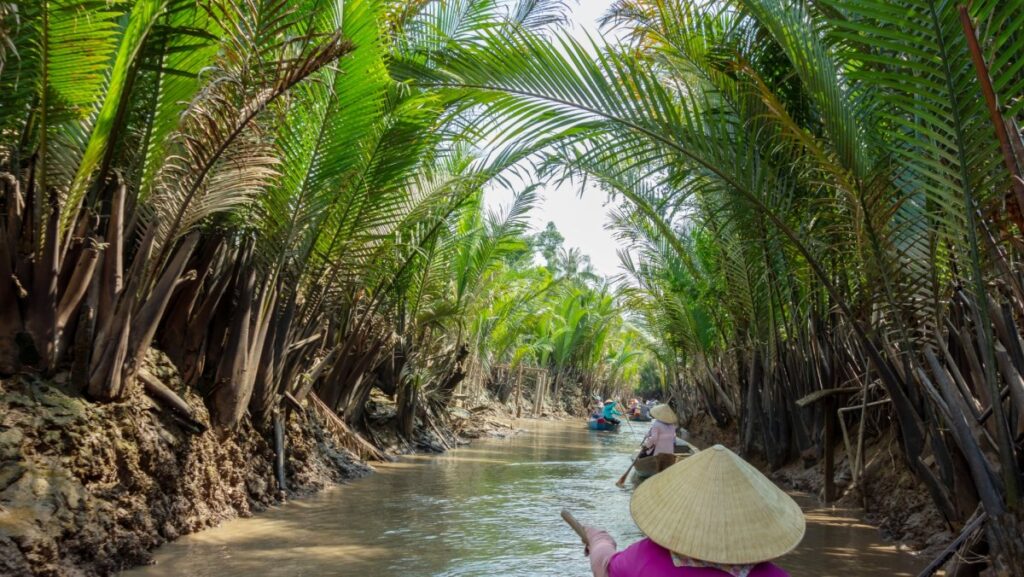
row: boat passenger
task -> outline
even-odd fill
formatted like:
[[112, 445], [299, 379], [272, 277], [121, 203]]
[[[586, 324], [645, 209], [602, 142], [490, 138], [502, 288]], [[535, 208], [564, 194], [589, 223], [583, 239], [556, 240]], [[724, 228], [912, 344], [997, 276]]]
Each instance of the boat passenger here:
[[678, 423], [678, 418], [674, 411], [667, 404], [660, 404], [651, 409], [650, 413], [654, 420], [643, 442], [646, 455], [655, 455], [657, 463], [657, 471], [661, 472], [675, 463], [676, 424]]
[[602, 417], [607, 421], [614, 425], [618, 425], [621, 421], [614, 417], [624, 415], [615, 408], [616, 402], [612, 399], [607, 399], [604, 404]]
[[641, 420], [647, 420], [651, 418], [650, 413], [651, 405], [647, 403], [641, 403], [639, 407], [640, 415]]
[[616, 543], [607, 532], [589, 526], [586, 530], [591, 567], [594, 577], [788, 577], [788, 573], [771, 562], [794, 549], [803, 538], [806, 522], [800, 507], [786, 494], [755, 468], [721, 445], [716, 445], [685, 460], [640, 485], [631, 499], [630, 512], [636, 524], [647, 537], [616, 553]]

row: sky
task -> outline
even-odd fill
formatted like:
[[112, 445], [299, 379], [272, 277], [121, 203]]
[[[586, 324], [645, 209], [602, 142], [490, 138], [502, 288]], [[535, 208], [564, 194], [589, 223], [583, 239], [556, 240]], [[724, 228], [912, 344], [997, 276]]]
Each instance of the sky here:
[[[531, 227], [538, 231], [543, 229], [549, 221], [554, 223], [565, 239], [565, 248], [577, 247], [590, 257], [596, 273], [607, 276], [613, 276], [622, 272], [617, 254], [618, 245], [612, 232], [604, 228], [610, 206], [605, 206], [606, 195], [595, 188], [585, 190], [581, 199], [577, 187], [571, 184], [558, 187], [548, 187], [543, 190], [541, 197], [531, 215]], [[612, 0], [580, 0], [572, 6], [575, 23], [574, 34], [580, 35], [588, 33], [595, 37], [598, 33], [597, 19], [611, 6]], [[485, 204], [491, 208], [509, 205], [514, 194], [510, 191], [491, 189], [485, 195]]]

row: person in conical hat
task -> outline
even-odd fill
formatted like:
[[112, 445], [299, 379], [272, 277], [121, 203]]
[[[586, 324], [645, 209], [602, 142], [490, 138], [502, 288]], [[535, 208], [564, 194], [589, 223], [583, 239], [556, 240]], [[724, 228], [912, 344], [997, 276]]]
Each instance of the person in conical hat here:
[[643, 442], [646, 455], [655, 455], [659, 473], [675, 463], [675, 453], [676, 426], [678, 418], [674, 411], [667, 404], [659, 404], [651, 409], [650, 414], [654, 420]]
[[602, 417], [607, 421], [617, 426], [621, 421], [615, 417], [624, 415], [615, 408], [616, 400], [610, 399], [605, 400]]
[[637, 487], [630, 504], [631, 516], [646, 537], [618, 553], [612, 536], [605, 531], [588, 527], [587, 532], [591, 567], [595, 577], [788, 577], [788, 573], [771, 562], [796, 548], [804, 536], [806, 522], [800, 507], [786, 494], [755, 468], [727, 448], [716, 445], [670, 467]]

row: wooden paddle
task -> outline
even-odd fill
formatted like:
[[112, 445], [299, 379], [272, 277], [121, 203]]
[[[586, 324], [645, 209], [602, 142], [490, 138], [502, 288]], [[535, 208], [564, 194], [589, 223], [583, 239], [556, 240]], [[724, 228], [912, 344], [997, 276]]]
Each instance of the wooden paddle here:
[[585, 547], [589, 547], [589, 540], [585, 529], [567, 509], [561, 509], [561, 516], [566, 523], [577, 533]]
[[638, 454], [633, 460], [629, 467], [616, 483], [616, 487], [623, 488], [627, 477], [643, 454], [644, 448], [643, 444], [641, 444], [640, 452]]

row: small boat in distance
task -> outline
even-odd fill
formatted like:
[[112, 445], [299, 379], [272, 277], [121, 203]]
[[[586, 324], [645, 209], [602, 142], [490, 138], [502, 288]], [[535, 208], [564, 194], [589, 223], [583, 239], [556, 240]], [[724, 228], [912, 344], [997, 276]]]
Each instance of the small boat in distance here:
[[653, 419], [649, 415], [647, 416], [642, 415], [638, 414], [635, 414], [628, 417], [631, 421], [638, 422], [649, 422]]
[[591, 417], [588, 422], [588, 428], [592, 430], [605, 431], [614, 431], [618, 430], [619, 425], [608, 421], [603, 418], [597, 418]]

